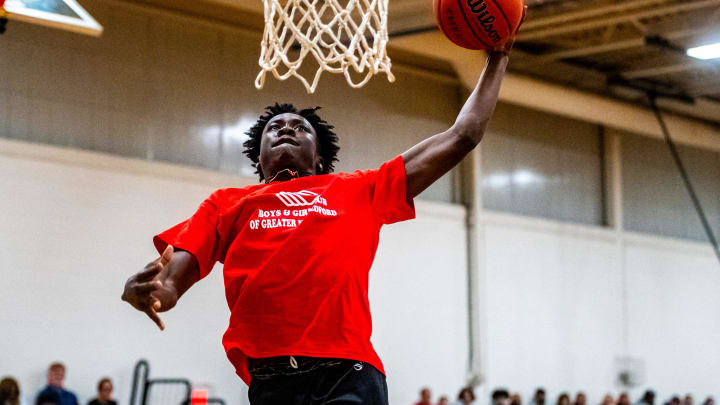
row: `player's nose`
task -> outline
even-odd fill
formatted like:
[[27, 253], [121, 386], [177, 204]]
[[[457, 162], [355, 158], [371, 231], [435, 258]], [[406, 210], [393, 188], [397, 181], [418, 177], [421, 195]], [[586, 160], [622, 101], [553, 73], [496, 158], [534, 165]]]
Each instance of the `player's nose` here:
[[285, 135], [289, 135], [293, 136], [295, 135], [295, 131], [294, 130], [291, 126], [287, 125], [285, 125], [278, 131], [278, 135], [282, 136]]

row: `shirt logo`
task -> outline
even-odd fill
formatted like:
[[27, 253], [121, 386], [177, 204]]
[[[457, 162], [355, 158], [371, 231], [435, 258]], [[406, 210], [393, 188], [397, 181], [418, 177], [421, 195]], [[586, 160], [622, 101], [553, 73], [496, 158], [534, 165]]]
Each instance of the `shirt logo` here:
[[314, 204], [318, 202], [323, 205], [327, 205], [327, 201], [321, 197], [316, 193], [307, 190], [303, 190], [298, 192], [280, 192], [276, 194], [276, 195], [280, 200], [284, 204], [289, 207], [309, 206]]

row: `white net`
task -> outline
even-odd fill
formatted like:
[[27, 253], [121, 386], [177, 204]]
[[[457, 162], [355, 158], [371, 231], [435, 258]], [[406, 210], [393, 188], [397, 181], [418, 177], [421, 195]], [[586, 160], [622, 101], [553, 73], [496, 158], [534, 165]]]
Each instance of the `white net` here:
[[[292, 76], [298, 78], [310, 94], [315, 92], [322, 72], [342, 73], [353, 88], [363, 87], [374, 74], [385, 72], [390, 82], [395, 80], [390, 70], [391, 63], [386, 51], [388, 36], [387, 28], [388, 0], [264, 0], [265, 28], [261, 44], [260, 71], [255, 83], [258, 89], [263, 87], [267, 73], [271, 72], [278, 80], [284, 80]], [[318, 68], [313, 72], [311, 63], [300, 71], [307, 55], [311, 55]]]

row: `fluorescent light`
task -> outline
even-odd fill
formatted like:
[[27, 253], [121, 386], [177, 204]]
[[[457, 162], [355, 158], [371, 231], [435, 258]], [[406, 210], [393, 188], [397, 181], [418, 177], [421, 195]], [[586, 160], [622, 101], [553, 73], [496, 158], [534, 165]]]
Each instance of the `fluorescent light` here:
[[720, 58], [720, 43], [715, 43], [702, 46], [691, 48], [687, 50], [687, 55], [698, 59], [707, 60], [711, 59]]

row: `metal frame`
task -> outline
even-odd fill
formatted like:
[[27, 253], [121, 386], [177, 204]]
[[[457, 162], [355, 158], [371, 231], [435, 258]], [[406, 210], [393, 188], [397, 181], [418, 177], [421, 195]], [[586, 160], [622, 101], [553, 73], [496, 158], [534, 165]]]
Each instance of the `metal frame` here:
[[[185, 389], [185, 396], [178, 405], [191, 405], [192, 386], [190, 380], [182, 378], [161, 378], [151, 379], [149, 362], [144, 359], [140, 359], [136, 364], [134, 369], [132, 385], [129, 405], [148, 405], [148, 395], [152, 386], [157, 385], [182, 385]], [[211, 397], [206, 400], [206, 405], [226, 405], [226, 402], [220, 398]]]
[[98, 36], [102, 34], [103, 28], [83, 7], [78, 4], [76, 0], [60, 0], [74, 12], [80, 18], [75, 18], [54, 13], [34, 9], [26, 7], [22, 0], [6, 0], [5, 7], [9, 20], [16, 20], [89, 35]]
[[[150, 379], [150, 367], [147, 360], [142, 359], [137, 362], [134, 370], [130, 401], [130, 405], [149, 405], [147, 404], [149, 389], [154, 385], [181, 385], [185, 387], [185, 398], [178, 405], [190, 404], [192, 387], [189, 380], [181, 378], [168, 378]], [[140, 400], [138, 404], [138, 390], [141, 389], [139, 397]], [[223, 401], [220, 405], [224, 405]], [[141, 388], [138, 386], [142, 384]]]

